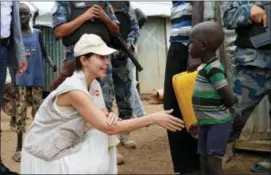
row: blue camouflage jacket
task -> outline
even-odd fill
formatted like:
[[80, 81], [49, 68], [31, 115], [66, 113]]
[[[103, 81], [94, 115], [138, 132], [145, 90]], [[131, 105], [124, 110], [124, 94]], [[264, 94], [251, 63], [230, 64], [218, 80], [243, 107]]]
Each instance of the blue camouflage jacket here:
[[[69, 20], [69, 11], [68, 2], [66, 1], [57, 1], [56, 3], [57, 7], [55, 12], [53, 14], [53, 26], [54, 28], [57, 26], [61, 24], [67, 23]], [[129, 13], [131, 23], [130, 30], [128, 36], [127, 42], [131, 43], [133, 46], [136, 43], [139, 35], [139, 27], [137, 21], [136, 15], [134, 11], [130, 6], [128, 15]], [[107, 6], [105, 10], [105, 12], [110, 18], [112, 20], [117, 23], [119, 23], [119, 22], [114, 14], [111, 13], [110, 7], [110, 3], [108, 0]], [[66, 48], [66, 59], [74, 59], [74, 55], [73, 48], [75, 46], [70, 46]]]
[[[252, 24], [252, 22], [250, 19], [250, 11], [252, 6], [255, 5], [260, 5], [263, 3], [260, 1], [230, 1], [226, 3], [226, 8], [224, 12], [223, 19], [224, 25], [229, 29], [235, 29], [239, 26], [243, 26]], [[235, 57], [235, 61], [236, 65], [247, 66], [253, 66], [261, 68], [266, 68], [271, 69], [271, 51], [269, 50], [264, 50], [248, 49], [250, 48], [245, 49], [237, 47], [236, 50]]]
[[130, 28], [127, 40], [127, 42], [132, 43], [130, 44], [135, 45], [139, 36], [139, 27], [136, 15], [134, 10], [131, 5], [130, 5], [128, 13], [130, 18]]

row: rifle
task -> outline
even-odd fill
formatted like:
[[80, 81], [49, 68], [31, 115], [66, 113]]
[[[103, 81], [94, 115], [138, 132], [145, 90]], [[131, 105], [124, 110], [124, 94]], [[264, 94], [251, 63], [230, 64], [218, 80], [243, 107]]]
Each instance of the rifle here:
[[[131, 51], [127, 48], [126, 43], [122, 36], [120, 35], [122, 34], [118, 34], [114, 36], [112, 36], [112, 39], [114, 39], [117, 45], [117, 49], [118, 49], [124, 52], [131, 60], [136, 67], [138, 71], [142, 71], [143, 69], [142, 67], [137, 60]], [[115, 45], [114, 43], [114, 45], [113, 48]]]
[[[113, 41], [113, 43], [109, 45], [112, 45], [112, 47], [118, 50], [120, 50], [124, 52], [131, 60], [136, 67], [138, 71], [142, 71], [143, 69], [142, 67], [137, 60], [131, 51], [127, 48], [126, 43], [121, 34], [116, 34], [118, 35], [111, 35], [110, 37], [111, 39], [109, 40]], [[95, 19], [91, 20], [94, 21], [94, 20]]]
[[271, 2], [265, 2], [264, 5], [264, 10], [266, 11], [267, 15], [267, 28], [266, 28], [264, 33], [254, 36], [250, 38], [251, 42], [254, 47], [254, 48], [258, 48], [266, 45], [271, 43], [271, 14], [270, 10], [271, 12]]

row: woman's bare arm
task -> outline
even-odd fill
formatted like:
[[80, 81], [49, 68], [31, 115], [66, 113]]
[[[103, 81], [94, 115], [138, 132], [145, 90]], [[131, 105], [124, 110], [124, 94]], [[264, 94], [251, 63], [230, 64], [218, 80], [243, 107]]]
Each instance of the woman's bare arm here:
[[[118, 122], [114, 125], [110, 126], [107, 122], [107, 118], [103, 111], [96, 107], [96, 106], [84, 92], [75, 90], [69, 92], [62, 96], [64, 98], [58, 97], [59, 103], [65, 101], [65, 105], [69, 105], [73, 106], [77, 110], [78, 110], [84, 120], [86, 120], [90, 125], [99, 130], [109, 135], [119, 134], [128, 132], [136, 130], [140, 128], [148, 126], [157, 122], [159, 125], [172, 131], [181, 130], [183, 127], [183, 122], [180, 120], [165, 113], [161, 113], [160, 115], [151, 116], [153, 115], [148, 115], [144, 117], [127, 120], [123, 120]], [[153, 122], [153, 118], [155, 119]]]

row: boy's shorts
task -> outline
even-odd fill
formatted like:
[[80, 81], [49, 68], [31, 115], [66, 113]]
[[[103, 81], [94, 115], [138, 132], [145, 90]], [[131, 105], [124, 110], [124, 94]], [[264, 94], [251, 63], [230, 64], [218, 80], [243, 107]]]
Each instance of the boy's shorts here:
[[232, 122], [227, 122], [227, 123], [211, 125], [200, 125], [199, 127], [198, 140], [198, 153], [202, 156], [204, 156], [223, 157], [225, 153], [228, 141], [228, 139], [232, 130]]

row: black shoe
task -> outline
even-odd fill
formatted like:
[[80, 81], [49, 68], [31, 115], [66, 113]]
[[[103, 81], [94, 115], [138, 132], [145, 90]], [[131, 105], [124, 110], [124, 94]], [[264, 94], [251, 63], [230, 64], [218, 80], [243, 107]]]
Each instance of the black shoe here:
[[1, 161], [0, 164], [0, 174], [11, 175], [20, 175], [18, 173], [10, 171]]

